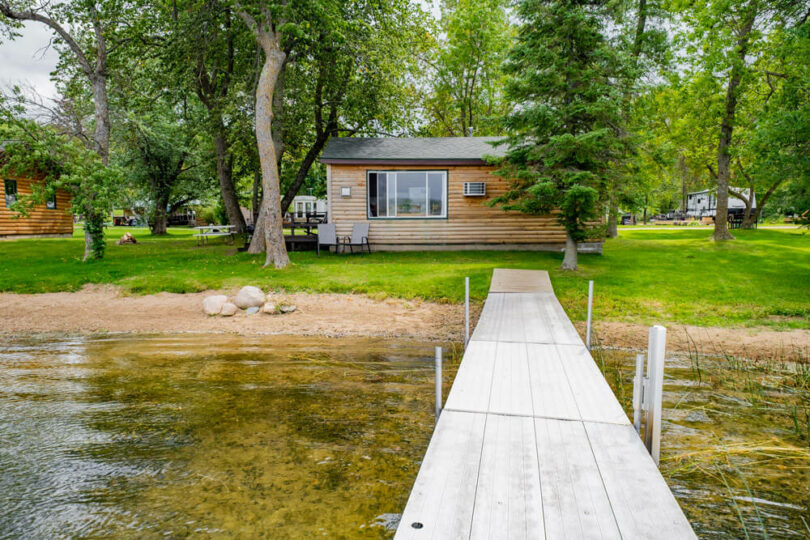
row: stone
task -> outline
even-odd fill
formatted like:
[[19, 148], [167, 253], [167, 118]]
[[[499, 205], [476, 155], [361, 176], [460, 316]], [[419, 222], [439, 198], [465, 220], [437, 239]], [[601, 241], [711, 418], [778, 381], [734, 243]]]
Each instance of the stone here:
[[265, 302], [265, 295], [263, 291], [257, 287], [251, 286], [245, 286], [239, 291], [234, 300], [234, 304], [241, 309], [246, 309], [250, 307], [261, 307]]
[[137, 240], [133, 237], [131, 233], [127, 232], [116, 242], [117, 245], [132, 244], [138, 244]]
[[224, 295], [213, 295], [206, 297], [203, 301], [203, 308], [206, 315], [212, 316], [220, 314], [222, 310], [223, 305], [227, 302], [227, 297]]
[[266, 314], [274, 315], [278, 313], [278, 310], [276, 304], [268, 301], [263, 306], [261, 311]]
[[259, 307], [254, 306], [246, 309], [246, 314], [250, 315], [255, 314], [259, 312]]
[[284, 305], [280, 307], [281, 314], [282, 313], [291, 313], [295, 311], [297, 309], [295, 305]]
[[226, 302], [223, 306], [220, 315], [224, 317], [228, 317], [233, 316], [237, 312], [239, 308], [235, 304], [230, 302]]

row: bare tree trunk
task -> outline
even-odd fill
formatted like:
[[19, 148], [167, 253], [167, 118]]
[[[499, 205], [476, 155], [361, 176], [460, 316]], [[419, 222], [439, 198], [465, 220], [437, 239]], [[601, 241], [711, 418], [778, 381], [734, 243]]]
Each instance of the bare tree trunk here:
[[561, 267], [564, 270], [577, 270], [578, 266], [578, 243], [571, 237], [570, 233], [566, 233], [566, 241], [564, 257]]
[[728, 229], [728, 193], [730, 174], [731, 149], [737, 102], [737, 91], [742, 79], [741, 65], [744, 64], [748, 46], [749, 35], [754, 23], [754, 15], [747, 19], [737, 44], [737, 50], [738, 62], [732, 66], [726, 94], [724, 115], [722, 119], [718, 147], [718, 160], [715, 223], [713, 237], [715, 241], [734, 240]]
[[608, 219], [607, 230], [606, 234], [608, 238], [616, 238], [618, 235], [618, 231], [617, 227], [618, 221], [618, 205], [612, 197], [609, 203]]
[[[259, 226], [263, 228], [263, 235], [266, 251], [265, 267], [272, 265], [278, 269], [286, 267], [289, 263], [283, 232], [283, 223], [280, 202], [280, 182], [276, 150], [273, 139], [273, 101], [275, 87], [286, 56], [280, 45], [281, 34], [273, 27], [271, 15], [268, 10], [262, 9], [262, 15], [264, 19], [260, 25], [248, 12], [240, 11], [240, 15], [253, 31], [265, 54], [265, 59], [256, 89], [255, 121], [257, 146], [261, 165], [263, 198], [259, 218]], [[248, 252], [253, 252], [253, 241]], [[255, 232], [254, 239], [260, 235]]]
[[[282, 138], [282, 125], [277, 121], [276, 116], [280, 116], [283, 105], [283, 100], [282, 98], [285, 86], [285, 79], [283, 75], [287, 64], [286, 61], [281, 64], [281, 71], [274, 87], [272, 103], [274, 116], [271, 124], [273, 136], [273, 141], [279, 178], [281, 171], [281, 161], [284, 151], [284, 144]], [[255, 254], [262, 253], [266, 251], [263, 214], [264, 210], [264, 193], [262, 193], [262, 199], [254, 226], [254, 233], [247, 253]], [[281, 210], [282, 218], [286, 207], [282, 206]]]
[[230, 225], [235, 226], [239, 234], [244, 233], [246, 229], [245, 221], [240, 206], [233, 180], [232, 171], [232, 157], [226, 136], [224, 127], [220, 123], [214, 136], [214, 143], [217, 159], [217, 173], [220, 185], [220, 189]]

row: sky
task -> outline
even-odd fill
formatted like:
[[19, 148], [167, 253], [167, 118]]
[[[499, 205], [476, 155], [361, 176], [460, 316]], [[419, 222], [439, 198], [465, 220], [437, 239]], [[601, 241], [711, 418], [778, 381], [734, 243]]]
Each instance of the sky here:
[[[29, 85], [36, 89], [41, 96], [48, 98], [54, 98], [58, 95], [56, 89], [50, 78], [50, 74], [54, 69], [58, 61], [58, 53], [52, 48], [47, 48], [52, 36], [51, 32], [41, 23], [29, 22], [20, 30], [21, 36], [12, 41], [8, 40], [0, 41], [0, 88], [5, 89], [16, 84]], [[418, 4], [438, 17], [440, 13], [438, 0], [417, 0]]]
[[52, 48], [44, 49], [50, 42], [52, 35], [42, 23], [30, 22], [20, 31], [21, 36], [12, 41], [5, 39], [0, 43], [0, 85], [3, 89], [15, 84], [27, 84], [35, 88], [41, 96], [52, 98], [57, 96], [56, 88], [50, 80], [50, 73], [56, 66], [58, 59], [58, 53]]

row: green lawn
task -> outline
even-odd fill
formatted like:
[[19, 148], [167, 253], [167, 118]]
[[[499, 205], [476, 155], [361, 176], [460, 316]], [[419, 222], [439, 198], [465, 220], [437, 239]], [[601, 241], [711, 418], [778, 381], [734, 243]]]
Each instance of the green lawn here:
[[[88, 263], [80, 262], [83, 241], [78, 231], [73, 239], [35, 239], [0, 242], [0, 290], [24, 293], [77, 290], [87, 283], [114, 283], [133, 293], [188, 292], [253, 284], [274, 289], [366, 293], [375, 297], [423, 298], [436, 301], [459, 302], [463, 299], [463, 276], [470, 276], [473, 298], [484, 299], [493, 267], [549, 269], [557, 294], [572, 319], [584, 319], [588, 279], [596, 280], [595, 315], [596, 319], [651, 323], [678, 323], [711, 326], [745, 326], [766, 325], [781, 328], [810, 328], [810, 234], [805, 230], [769, 230], [735, 231], [738, 241], [721, 244], [712, 243], [706, 230], [671, 229], [657, 230], [622, 230], [618, 239], [607, 241], [603, 255], [581, 255], [579, 272], [567, 274], [558, 270], [561, 253], [505, 252], [453, 252], [375, 253], [371, 255], [339, 256], [331, 254], [291, 253], [293, 264], [283, 271], [262, 269], [263, 257], [234, 252], [233, 247], [216, 240], [208, 247], [198, 249], [189, 229], [172, 229], [167, 237], [153, 238], [143, 229], [120, 228], [108, 230], [109, 246], [105, 260]], [[132, 231], [142, 244], [117, 247], [114, 242], [124, 230]]]

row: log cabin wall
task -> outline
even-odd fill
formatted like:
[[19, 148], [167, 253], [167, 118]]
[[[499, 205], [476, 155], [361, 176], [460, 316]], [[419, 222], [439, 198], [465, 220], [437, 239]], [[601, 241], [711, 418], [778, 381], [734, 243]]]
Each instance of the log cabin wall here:
[[5, 238], [19, 236], [70, 236], [73, 232], [73, 217], [70, 212], [72, 197], [66, 190], [56, 190], [56, 209], [48, 209], [45, 204], [37, 205], [29, 211], [29, 217], [17, 217], [19, 213], [11, 211], [6, 204], [5, 189], [5, 180], [16, 181], [17, 193], [18, 197], [32, 194], [32, 180], [11, 175], [5, 175], [0, 182], [0, 225], [0, 238]]
[[[495, 168], [487, 165], [457, 165], [408, 166], [329, 164], [327, 168], [327, 187], [329, 202], [329, 220], [336, 224], [337, 234], [341, 237], [350, 235], [353, 223], [369, 221], [369, 240], [374, 250], [484, 249], [560, 250], [565, 244], [565, 231], [553, 215], [535, 216], [488, 206], [483, 203], [505, 192], [509, 185], [506, 181], [491, 174]], [[447, 170], [447, 218], [369, 218], [367, 212], [367, 189], [366, 180], [368, 171], [411, 171], [415, 170]], [[464, 196], [464, 182], [486, 182], [486, 197]], [[583, 251], [601, 251], [601, 242], [580, 246]], [[343, 187], [349, 187], [351, 195], [347, 198], [341, 195]]]

